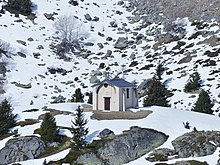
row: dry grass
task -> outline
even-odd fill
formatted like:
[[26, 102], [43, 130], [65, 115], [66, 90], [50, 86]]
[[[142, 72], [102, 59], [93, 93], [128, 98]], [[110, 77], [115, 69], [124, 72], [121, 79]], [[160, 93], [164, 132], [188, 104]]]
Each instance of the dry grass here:
[[108, 120], [121, 119], [134, 120], [146, 118], [148, 115], [152, 113], [152, 111], [148, 110], [140, 110], [142, 111], [134, 112], [130, 111], [122, 112], [109, 112], [97, 111], [93, 111], [94, 114], [91, 117], [91, 119], [102, 120]]

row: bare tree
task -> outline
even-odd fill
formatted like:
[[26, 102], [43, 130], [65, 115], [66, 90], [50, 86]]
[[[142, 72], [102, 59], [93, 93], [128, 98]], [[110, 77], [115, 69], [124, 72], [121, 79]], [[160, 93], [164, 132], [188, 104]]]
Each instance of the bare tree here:
[[83, 27], [82, 22], [76, 19], [73, 15], [70, 15], [68, 16], [65, 15], [63, 16], [58, 17], [56, 21], [55, 22], [54, 26], [56, 30], [57, 30], [59, 35], [62, 40], [66, 40], [68, 43], [79, 42], [79, 40], [88, 36], [88, 32], [87, 34], [84, 30], [83, 32]]

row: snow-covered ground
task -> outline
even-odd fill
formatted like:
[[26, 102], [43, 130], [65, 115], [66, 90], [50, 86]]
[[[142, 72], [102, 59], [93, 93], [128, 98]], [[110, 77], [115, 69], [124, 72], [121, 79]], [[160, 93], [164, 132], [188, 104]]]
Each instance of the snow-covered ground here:
[[[93, 114], [90, 112], [86, 112], [85, 115], [86, 119], [88, 119], [88, 124], [89, 132], [87, 138], [88, 141], [93, 141], [91, 140], [96, 139], [99, 132], [106, 128], [112, 130], [116, 134], [121, 134], [123, 130], [128, 130], [132, 126], [137, 126], [145, 128], [151, 128], [169, 135], [168, 139], [160, 148], [168, 148], [173, 149], [171, 141], [187, 132], [193, 131], [192, 130], [194, 126], [198, 130], [220, 130], [220, 122], [219, 117], [212, 115], [208, 115], [189, 111], [160, 107], [155, 106], [151, 107], [140, 108], [140, 110], [149, 110], [154, 111], [149, 116], [143, 119], [135, 120], [93, 120], [89, 117]], [[71, 127], [72, 125], [71, 121], [75, 118], [71, 115], [55, 115], [57, 126]], [[219, 158], [218, 155], [220, 150], [217, 150], [213, 155], [202, 157], [194, 157], [180, 160], [198, 160], [207, 161], [211, 165], [215, 164]], [[21, 162], [21, 164], [29, 164], [27, 163], [36, 164], [40, 161], [44, 161], [45, 158], [47, 161], [57, 159], [62, 159], [67, 154], [69, 150], [62, 151], [62, 153], [40, 159], [32, 160], [25, 162]], [[60, 104], [50, 105], [47, 107], [52, 107], [57, 109], [61, 109], [64, 111], [74, 112], [78, 105], [74, 103], [64, 103]], [[40, 124], [34, 124], [30, 130], [30, 126], [20, 127], [17, 128], [21, 135], [21, 136], [33, 134], [33, 130], [34, 130], [40, 127]], [[146, 164], [153, 165], [154, 163], [149, 162], [145, 160], [146, 155], [136, 160], [127, 164], [132, 165], [137, 165]], [[185, 129], [183, 123], [188, 121], [190, 124], [191, 130]], [[71, 137], [71, 133], [68, 131], [62, 131], [62, 133], [70, 137]], [[4, 143], [9, 139], [7, 139], [0, 141], [1, 148], [4, 147]], [[23, 115], [24, 119], [30, 117]], [[173, 162], [177, 160], [171, 160], [168, 162]]]
[[[144, 80], [151, 78], [158, 63], [164, 61], [168, 71], [172, 71], [172, 74], [166, 74], [162, 75], [163, 81], [167, 81], [167, 87], [175, 94], [170, 98], [171, 108], [156, 107], [140, 108], [154, 111], [147, 118], [139, 120], [110, 120], [98, 121], [90, 119], [92, 112], [86, 112], [86, 117], [89, 121], [88, 125], [89, 129], [88, 141], [92, 141], [102, 129], [108, 128], [119, 134], [123, 131], [134, 125], [147, 128], [152, 128], [163, 132], [169, 136], [168, 140], [162, 147], [166, 147], [171, 148], [171, 141], [177, 137], [188, 131], [184, 128], [182, 123], [188, 121], [191, 126], [195, 127], [199, 130], [220, 130], [219, 116], [201, 114], [189, 111], [198, 97], [198, 93], [192, 94], [183, 92], [183, 88], [187, 81], [190, 74], [197, 70], [200, 73], [203, 84], [202, 88], [209, 91], [215, 104], [212, 110], [219, 110], [220, 104], [220, 100], [218, 87], [220, 83], [219, 74], [209, 75], [214, 70], [219, 70], [220, 65], [218, 56], [212, 58], [216, 61], [216, 66], [204, 67], [200, 64], [195, 70], [195, 63], [199, 60], [206, 60], [208, 56], [204, 56], [204, 52], [208, 50], [219, 49], [219, 44], [212, 46], [198, 43], [206, 39], [206, 37], [199, 36], [198, 38], [189, 40], [187, 38], [197, 31], [196, 27], [191, 25], [187, 18], [177, 20], [177, 22], [185, 24], [187, 33], [185, 37], [182, 41], [186, 42], [185, 46], [193, 43], [195, 45], [187, 49], [194, 56], [191, 62], [179, 64], [178, 61], [185, 57], [185, 54], [177, 54], [173, 56], [162, 54], [165, 48], [169, 52], [178, 43], [175, 41], [164, 45], [160, 49], [156, 50], [152, 48], [155, 43], [155, 36], [147, 35], [150, 28], [154, 30], [164, 27], [162, 25], [152, 24], [138, 31], [134, 29], [139, 26], [141, 21], [130, 24], [127, 18], [131, 17], [131, 13], [121, 6], [117, 5], [118, 0], [98, 0], [79, 2], [79, 6], [73, 6], [68, 3], [69, 0], [31, 0], [35, 5], [34, 12], [37, 17], [33, 22], [20, 15], [19, 18], [7, 12], [0, 17], [0, 28], [1, 34], [0, 39], [11, 44], [14, 49], [14, 53], [19, 51], [26, 54], [26, 59], [17, 55], [9, 59], [2, 57], [0, 61], [8, 61], [7, 69], [10, 70], [6, 75], [6, 81], [4, 89], [6, 93], [0, 97], [9, 99], [14, 108], [14, 113], [18, 114], [18, 121], [22, 121], [26, 119], [37, 119], [42, 114], [46, 113], [43, 109], [44, 106], [64, 111], [69, 111], [74, 112], [78, 104], [69, 103], [57, 104], [49, 104], [54, 100], [50, 97], [61, 95], [65, 97], [66, 101], [70, 99], [76, 88], [81, 88], [84, 93], [91, 91], [90, 77], [96, 72], [104, 73], [105, 69], [99, 69], [100, 63], [105, 63], [106, 67], [110, 67], [110, 72], [112, 77], [122, 70], [123, 64], [125, 69], [133, 69], [129, 73], [125, 74], [124, 78], [129, 81], [136, 81], [138, 86]], [[50, 44], [54, 41], [57, 36], [53, 21], [46, 18], [43, 13], [50, 14], [54, 12], [58, 15], [54, 15], [55, 21], [59, 16], [70, 15], [77, 16], [82, 23], [82, 29], [88, 34], [87, 39], [83, 42], [93, 42], [94, 46], [84, 47], [94, 53], [86, 58], [78, 57], [72, 54], [72, 61], [68, 62], [57, 58], [50, 48]], [[134, 37], [133, 31], [143, 35], [147, 38], [137, 45], [135, 49], [129, 48], [121, 51], [114, 49], [114, 44], [119, 37], [126, 37], [131, 41]], [[72, 115], [57, 115], [55, 117], [58, 126], [71, 127]], [[40, 127], [40, 123], [23, 127], [17, 127], [19, 135], [24, 136], [33, 134], [34, 130]], [[189, 158], [192, 159], [205, 160], [211, 165], [217, 162], [219, 150], [214, 155], [198, 158]], [[62, 68], [70, 72], [64, 76], [60, 74], [50, 74], [47, 68]], [[153, 164], [143, 159], [147, 156], [143, 157], [127, 164], [139, 165], [144, 164]], [[48, 160], [60, 159], [68, 153], [68, 149], [60, 154], [45, 158]], [[216, 25], [209, 26], [204, 30], [215, 32], [219, 31], [219, 26], [216, 22]], [[14, 82], [25, 84], [31, 84], [31, 88], [25, 89], [15, 86]], [[152, 61], [145, 58], [147, 51], [149, 55], [160, 54], [160, 56]], [[87, 21], [84, 16], [88, 12], [92, 18], [99, 17], [99, 21]], [[45, 159], [22, 162], [22, 164], [37, 164]], [[70, 131], [63, 129], [59, 132], [70, 137], [72, 136]], [[113, 57], [103, 58], [108, 50], [112, 50]], [[155, 65], [148, 70], [140, 70], [143, 66], [152, 64]], [[12, 137], [0, 141], [0, 148], [4, 148], [5, 142]], [[109, 25], [113, 21], [117, 22], [118, 28], [114, 28]], [[33, 108], [40, 109], [36, 112], [22, 112]], [[138, 66], [132, 67], [130, 66], [132, 61], [138, 62]], [[102, 43], [105, 47], [101, 50], [96, 43]], [[19, 44], [17, 40], [26, 41], [25, 45]], [[33, 53], [40, 53], [39, 58], [35, 58]], [[106, 41], [106, 37], [112, 37], [113, 41]], [[38, 45], [42, 45], [45, 49], [38, 49]], [[116, 14], [117, 10], [122, 12], [122, 14]], [[96, 55], [102, 51], [104, 55]], [[101, 37], [98, 32], [106, 36]], [[104, 76], [97, 76], [102, 80]], [[132, 54], [136, 55], [134, 59], [132, 58]], [[142, 102], [140, 98], [140, 107], [142, 106]], [[0, 2], [0, 6], [4, 4], [4, 2]], [[125, 33], [125, 29], [131, 30]], [[146, 51], [143, 47], [149, 47]], [[84, 88], [82, 84], [89, 87]], [[126, 6], [129, 3], [124, 1]], [[220, 33], [214, 36], [219, 37]], [[212, 81], [206, 79], [213, 78]], [[79, 80], [75, 81], [76, 76]], [[33, 38], [33, 41], [27, 39]]]

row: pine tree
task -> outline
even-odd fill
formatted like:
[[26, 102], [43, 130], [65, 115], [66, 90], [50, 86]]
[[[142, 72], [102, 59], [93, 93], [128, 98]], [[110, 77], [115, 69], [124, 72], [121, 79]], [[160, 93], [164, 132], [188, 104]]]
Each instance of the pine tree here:
[[15, 126], [16, 126], [16, 120], [15, 120], [17, 116], [12, 113], [13, 110], [11, 106], [7, 100], [5, 99], [0, 105], [0, 135], [4, 135], [4, 134], [8, 133], [9, 129]]
[[212, 108], [214, 104], [212, 103], [209, 95], [206, 91], [202, 90], [200, 93], [198, 98], [196, 102], [194, 108], [193, 106], [192, 111], [204, 113], [208, 114], [212, 114], [213, 112]]
[[31, 7], [32, 9], [32, 4], [30, 0], [8, 0], [6, 7], [5, 6], [6, 10], [7, 10], [12, 13], [25, 15], [26, 16], [31, 14], [32, 10]]
[[81, 94], [81, 90], [82, 89], [78, 88], [74, 91], [76, 92], [73, 94], [72, 102], [83, 102], [84, 100], [83, 99], [84, 97], [82, 93]]
[[185, 92], [191, 92], [197, 90], [201, 87], [200, 82], [200, 76], [198, 72], [194, 72], [194, 73], [190, 75], [188, 82], [185, 86], [184, 89]]
[[143, 102], [143, 106], [153, 106], [153, 105], [169, 107], [170, 105], [167, 103], [170, 102], [166, 99], [172, 95], [170, 91], [165, 88], [165, 85], [158, 80], [154, 78], [151, 80], [150, 80], [147, 92], [147, 96], [145, 97]]
[[41, 124], [39, 133], [41, 136], [42, 140], [44, 140], [46, 142], [51, 142], [56, 141], [57, 135], [57, 128], [55, 119], [50, 113], [46, 113], [44, 117], [43, 122]]
[[86, 146], [86, 142], [85, 140], [86, 136], [88, 133], [88, 128], [85, 127], [85, 125], [89, 122], [87, 121], [89, 120], [85, 119], [83, 111], [80, 107], [79, 105], [77, 109], [76, 108], [76, 113], [74, 115], [75, 117], [73, 122], [72, 120], [73, 127], [72, 132], [74, 136], [73, 135], [74, 144], [73, 148], [77, 150], [79, 150]]

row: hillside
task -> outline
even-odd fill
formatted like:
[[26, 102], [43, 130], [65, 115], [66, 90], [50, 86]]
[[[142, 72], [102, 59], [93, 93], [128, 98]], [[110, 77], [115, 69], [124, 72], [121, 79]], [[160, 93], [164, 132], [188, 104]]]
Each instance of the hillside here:
[[[177, 0], [129, 0], [125, 1], [109, 0], [94, 0], [90, 2], [81, 0], [75, 5], [68, 4], [69, 0], [32, 0], [32, 17], [12, 14], [6, 10], [0, 14], [0, 64], [0, 76], [0, 99], [8, 98], [13, 106], [14, 113], [18, 114], [18, 122], [27, 119], [38, 119], [40, 115], [45, 113], [44, 108], [49, 107], [54, 103], [69, 102], [76, 89], [80, 88], [85, 96], [84, 101], [87, 102], [88, 98], [87, 94], [92, 90], [91, 86], [107, 77], [114, 78], [115, 76], [122, 77], [129, 81], [136, 83], [140, 90], [144, 88], [147, 81], [153, 77], [158, 64], [163, 63], [165, 70], [162, 76], [162, 80], [173, 94], [170, 98], [171, 108], [151, 107], [153, 113], [147, 118], [131, 122], [126, 120], [99, 121], [89, 120], [89, 124], [91, 140], [97, 136], [93, 134], [100, 131], [106, 127], [118, 134], [132, 126], [149, 127], [169, 135], [169, 139], [162, 147], [172, 148], [171, 141], [188, 131], [183, 126], [182, 122], [189, 121], [191, 125], [201, 130], [219, 130], [218, 118], [220, 106], [220, 96], [219, 89], [220, 85], [219, 74], [220, 62], [219, 58], [220, 48], [220, 32], [219, 23], [220, 3], [215, 0], [208, 1], [204, 0], [193, 0], [189, 1]], [[184, 87], [193, 72], [198, 72], [201, 77], [201, 89], [208, 91], [214, 104], [213, 108], [215, 116], [194, 113], [190, 111], [198, 97], [199, 91], [190, 93], [184, 92]], [[75, 35], [73, 45], [64, 45], [60, 31], [56, 27], [56, 23], [62, 18], [67, 18]], [[23, 127], [17, 126], [19, 134], [23, 136], [32, 135], [35, 129], [40, 127], [40, 123]], [[71, 115], [57, 115], [56, 120], [59, 126], [71, 127]], [[212, 164], [216, 163], [218, 159], [218, 150], [213, 156], [200, 158]], [[145, 161], [145, 157], [129, 164], [136, 164]], [[37, 112], [28, 113], [23, 111], [38, 108]], [[62, 110], [64, 104], [56, 105], [58, 110]], [[78, 106], [67, 106], [71, 112]], [[7, 140], [0, 141], [1, 149]], [[71, 133], [66, 129], [65, 134], [71, 137]], [[139, 104], [142, 108], [143, 98], [140, 98]], [[0, 6], [6, 5], [5, 1], [0, 1]], [[35, 161], [28, 161], [21, 164], [34, 163]], [[85, 115], [90, 119], [91, 111]]]

